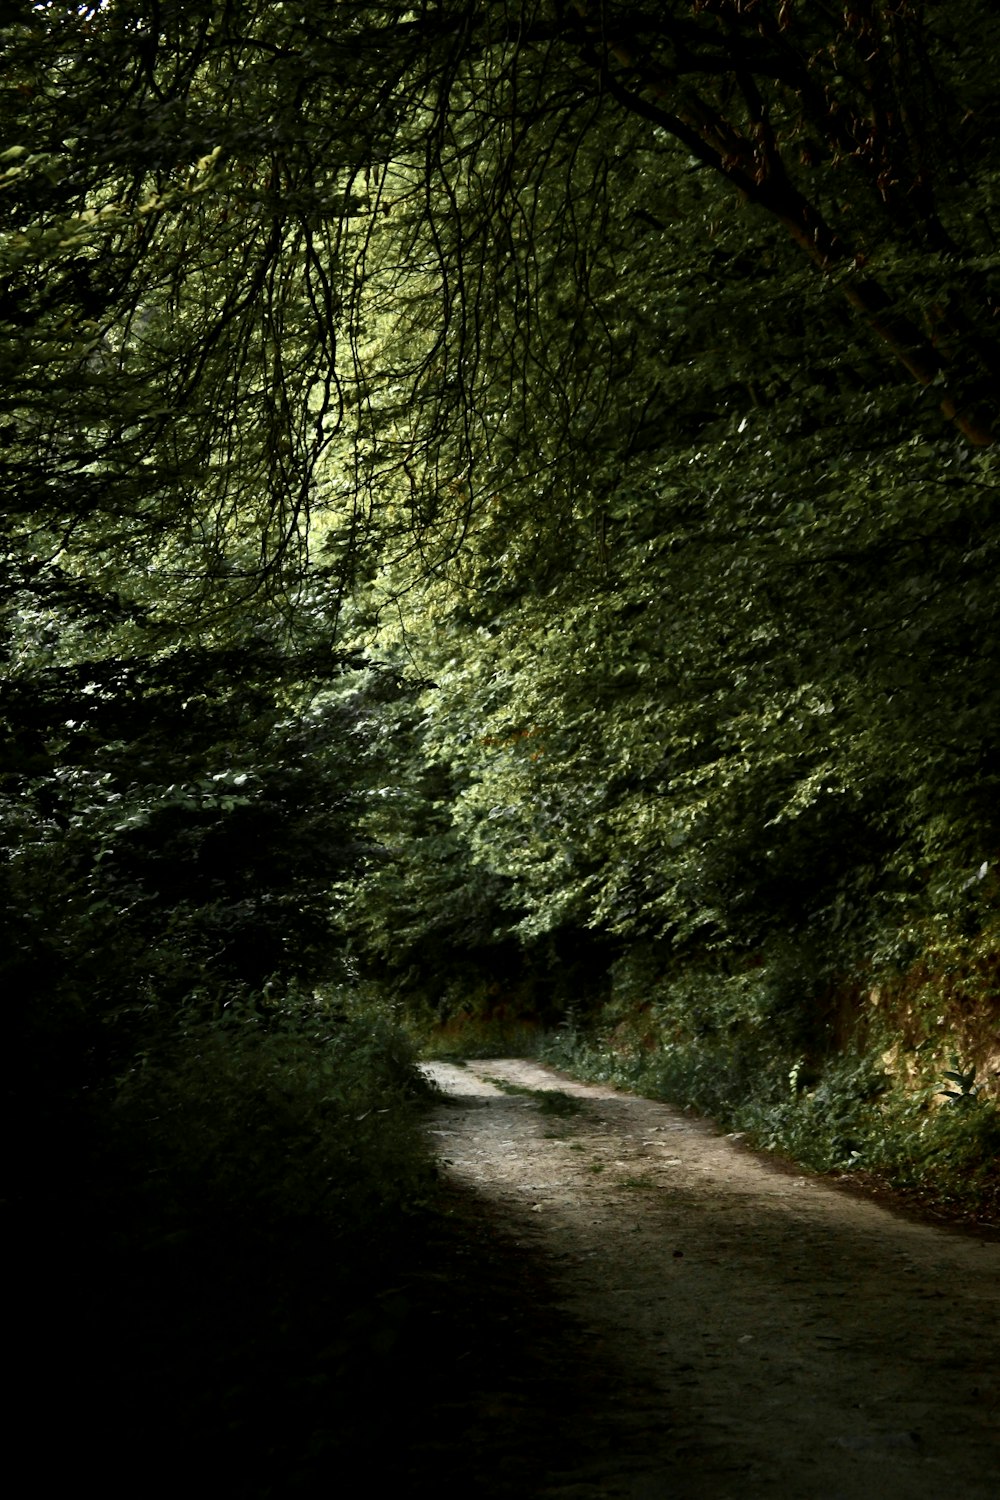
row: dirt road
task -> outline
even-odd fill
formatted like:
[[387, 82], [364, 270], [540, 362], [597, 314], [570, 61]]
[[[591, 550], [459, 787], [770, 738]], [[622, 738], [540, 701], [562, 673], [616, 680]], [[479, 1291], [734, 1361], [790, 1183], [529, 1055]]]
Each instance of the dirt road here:
[[1000, 1244], [910, 1221], [812, 1178], [783, 1172], [701, 1122], [662, 1104], [585, 1084], [529, 1061], [505, 1059], [425, 1066], [447, 1098], [430, 1124], [449, 1178], [489, 1203], [527, 1252], [545, 1259], [555, 1297], [580, 1331], [566, 1357], [617, 1373], [581, 1421], [575, 1459], [540, 1477], [534, 1494], [547, 1500], [748, 1500], [763, 1496], [794, 1500], [878, 1500], [998, 1500], [1000, 1490]]

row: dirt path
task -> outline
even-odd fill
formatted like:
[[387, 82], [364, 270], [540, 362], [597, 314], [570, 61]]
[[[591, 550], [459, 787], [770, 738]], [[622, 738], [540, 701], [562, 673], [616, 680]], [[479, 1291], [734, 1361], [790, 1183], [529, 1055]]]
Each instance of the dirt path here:
[[925, 1500], [947, 1494], [959, 1500], [998, 1500], [1000, 1481], [1000, 1245], [910, 1221], [807, 1177], [791, 1176], [669, 1106], [582, 1083], [529, 1061], [505, 1059], [425, 1066], [447, 1097], [430, 1124], [449, 1178], [491, 1204], [527, 1252], [543, 1256], [560, 1306], [583, 1329], [566, 1358], [624, 1372], [619, 1392], [582, 1417], [592, 1431], [572, 1469], [540, 1476], [536, 1496], [649, 1500], [871, 1500]]

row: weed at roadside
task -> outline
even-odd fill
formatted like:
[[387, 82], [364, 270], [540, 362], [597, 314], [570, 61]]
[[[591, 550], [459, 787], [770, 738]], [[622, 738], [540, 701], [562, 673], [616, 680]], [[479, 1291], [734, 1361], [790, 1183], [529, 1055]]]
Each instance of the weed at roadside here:
[[575, 1031], [572, 1038], [561, 1032], [546, 1042], [541, 1057], [587, 1080], [608, 1083], [710, 1115], [724, 1130], [744, 1132], [750, 1144], [787, 1155], [819, 1172], [860, 1173], [889, 1186], [918, 1194], [923, 1204], [1000, 1221], [1000, 1109], [978, 1088], [972, 1068], [952, 1058], [953, 1066], [916, 1087], [887, 1073], [882, 1048], [874, 1042], [868, 1052], [840, 1053], [807, 1067], [801, 1055], [784, 1055], [758, 1035], [740, 1037], [724, 1032], [634, 1048], [611, 1036]]

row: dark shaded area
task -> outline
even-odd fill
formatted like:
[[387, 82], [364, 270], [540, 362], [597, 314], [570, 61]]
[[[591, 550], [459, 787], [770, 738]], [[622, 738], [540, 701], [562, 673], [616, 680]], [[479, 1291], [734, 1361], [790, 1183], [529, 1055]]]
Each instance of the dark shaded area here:
[[355, 1249], [350, 1261], [330, 1229], [307, 1222], [275, 1230], [215, 1222], [149, 1249], [83, 1237], [79, 1223], [50, 1226], [44, 1244], [22, 1242], [17, 1275], [22, 1290], [16, 1443], [40, 1490], [98, 1481], [105, 1496], [168, 1494], [182, 1488], [248, 1497], [325, 1494], [351, 1476], [363, 1476], [367, 1492], [410, 1495], [514, 1497], [538, 1493], [613, 1443], [608, 1416], [629, 1386], [627, 1377], [596, 1360], [584, 1332], [556, 1307], [547, 1267], [537, 1252], [515, 1242], [489, 1206], [450, 1185], [437, 1190], [433, 1206], [386, 1225], [381, 1240]]

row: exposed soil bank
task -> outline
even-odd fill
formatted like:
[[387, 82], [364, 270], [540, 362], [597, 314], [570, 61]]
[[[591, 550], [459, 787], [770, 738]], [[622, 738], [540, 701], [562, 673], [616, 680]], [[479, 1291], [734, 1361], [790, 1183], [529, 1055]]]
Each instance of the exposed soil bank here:
[[[778, 1495], [798, 1500], [921, 1500], [949, 1492], [966, 1500], [996, 1500], [1000, 1484], [1000, 1245], [904, 1219], [811, 1177], [788, 1175], [671, 1107], [574, 1080], [528, 1060], [425, 1065], [448, 1097], [430, 1124], [450, 1181], [482, 1202], [484, 1225], [502, 1225], [522, 1247], [526, 1275], [543, 1265], [551, 1307], [544, 1358], [534, 1349], [533, 1393], [500, 1379], [492, 1412], [479, 1401], [480, 1440], [493, 1453], [528, 1438], [534, 1483], [512, 1451], [509, 1472], [522, 1494], [543, 1497], [628, 1497], [632, 1500], [733, 1500]], [[557, 1389], [548, 1457], [530, 1410], [542, 1414]], [[506, 1493], [502, 1473], [480, 1477], [479, 1494]], [[424, 1470], [434, 1438], [416, 1443]], [[458, 1439], [464, 1413], [455, 1410], [450, 1440]], [[567, 1319], [560, 1333], [551, 1316]]]

